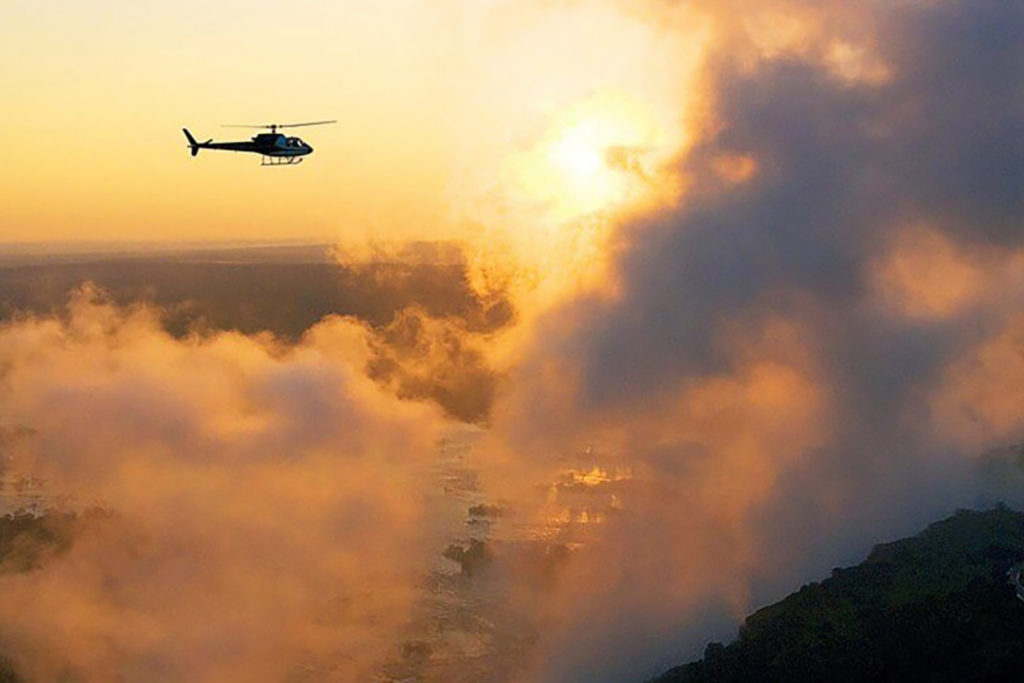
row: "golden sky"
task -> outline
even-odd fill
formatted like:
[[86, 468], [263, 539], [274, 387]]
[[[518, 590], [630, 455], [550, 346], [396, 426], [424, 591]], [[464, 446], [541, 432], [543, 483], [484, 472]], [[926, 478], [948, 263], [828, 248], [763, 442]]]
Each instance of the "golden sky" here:
[[[18, 316], [0, 326], [0, 448], [4, 475], [44, 482], [51, 496], [110, 508], [116, 515], [84, 522], [72, 547], [38, 572], [0, 574], [0, 649], [32, 680], [249, 680], [368, 680], [397, 658], [414, 667], [479, 662], [489, 643], [513, 643], [523, 680], [643, 680], [729, 636], [744, 615], [888, 540], [978, 501], [1024, 502], [1018, 445], [1024, 440], [1024, 218], [1019, 81], [1024, 10], [1010, 0], [758, 0], [336, 0], [169, 2], [0, 0], [0, 122], [6, 154], [0, 176], [0, 251], [18, 241], [326, 239], [358, 255], [366, 240], [386, 254], [391, 241], [456, 239], [484, 319], [497, 312], [497, 331], [477, 320], [410, 307], [383, 328], [328, 315], [296, 342], [214, 329], [174, 338], [155, 307], [114, 305], [95, 286], [78, 289], [61, 315]], [[467, 618], [485, 631], [442, 630], [420, 616], [436, 565], [486, 527], [467, 517], [469, 502], [507, 509], [491, 528], [500, 608]], [[338, 124], [298, 131], [317, 151], [297, 167], [261, 168], [257, 156], [209, 151], [190, 157], [182, 126], [202, 140], [245, 137], [220, 124], [323, 120]], [[458, 392], [481, 376], [494, 382], [485, 425], [459, 425], [402, 383]], [[492, 627], [523, 621], [525, 637], [494, 637]], [[991, 463], [1014, 475], [992, 485]], [[379, 283], [406, 276], [384, 268]]]
[[[598, 209], [625, 193], [605, 159], [609, 146], [640, 150], [649, 164], [672, 155], [678, 146], [687, 65], [692, 65], [700, 39], [697, 21], [690, 32], [677, 29], [689, 20], [680, 9], [656, 20], [613, 2], [551, 4], [492, 0], [416, 0], [321, 2], [137, 2], [110, 0], [86, 3], [11, 0], [0, 8], [0, 83], [8, 162], [0, 172], [0, 242], [45, 240], [432, 239], [465, 236], [468, 224], [500, 223], [512, 204], [517, 215], [525, 205], [557, 222]], [[338, 125], [296, 130], [316, 151], [299, 168], [260, 168], [257, 155], [207, 151], [191, 159], [180, 129], [185, 125], [200, 139], [245, 139], [250, 131], [220, 128], [220, 124], [304, 121], [337, 118]]]

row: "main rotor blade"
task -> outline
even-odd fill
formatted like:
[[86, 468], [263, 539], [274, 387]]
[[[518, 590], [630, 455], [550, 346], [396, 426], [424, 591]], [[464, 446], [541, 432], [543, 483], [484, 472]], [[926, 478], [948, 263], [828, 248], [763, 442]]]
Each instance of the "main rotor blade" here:
[[250, 124], [222, 124], [221, 127], [242, 128], [271, 129], [309, 126], [331, 124], [338, 122], [335, 120], [325, 120], [321, 121], [281, 124], [266, 124], [262, 125]]
[[288, 127], [297, 127], [317, 125], [332, 124], [338, 122], [335, 120], [325, 120], [323, 121], [305, 122], [301, 123], [279, 124], [275, 127], [281, 128]]

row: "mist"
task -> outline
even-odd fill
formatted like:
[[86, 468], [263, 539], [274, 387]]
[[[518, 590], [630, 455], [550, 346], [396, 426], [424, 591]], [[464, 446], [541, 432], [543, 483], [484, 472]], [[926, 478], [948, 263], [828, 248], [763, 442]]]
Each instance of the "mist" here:
[[[913, 532], [937, 516], [979, 502], [976, 459], [988, 450], [1022, 438], [1021, 400], [1024, 215], [1019, 179], [1024, 171], [1024, 108], [1016, 82], [1024, 54], [1011, 36], [1024, 26], [1024, 11], [1009, 2], [775, 4], [725, 10], [701, 73], [710, 112], [698, 139], [672, 169], [688, 183], [677, 204], [620, 222], [611, 238], [613, 292], [577, 297], [543, 316], [514, 388], [495, 412], [493, 486], [525, 499], [513, 471], [551, 483], [571, 464], [629, 473], [593, 484], [585, 507], [609, 512], [607, 521], [576, 554], [551, 609], [557, 624], [532, 675], [548, 680], [621, 680], [642, 677], [698, 654], [708, 639], [725, 638], [741, 616], [840, 564], [858, 561], [877, 540]], [[567, 506], [549, 496], [535, 504], [539, 516]], [[758, 29], [789, 26], [788, 35], [766, 35]]]
[[144, 308], [118, 309], [87, 289], [77, 294], [63, 319], [25, 319], [1, 330], [4, 426], [22, 430], [5, 448], [4, 476], [30, 475], [45, 482], [47, 496], [71, 509], [100, 508], [110, 514], [84, 518], [71, 550], [34, 572], [3, 576], [2, 639], [19, 672], [33, 680], [125, 678], [131, 680], [277, 680], [298, 675], [321, 680], [366, 678], [395, 642], [391, 636], [408, 615], [415, 583], [430, 561], [431, 549], [423, 531], [423, 498], [417, 481], [441, 420], [439, 410], [397, 400], [346, 363], [370, 356], [363, 327], [336, 319], [323, 321], [296, 346], [284, 347], [271, 339], [224, 333], [178, 340], [161, 329], [155, 312]]
[[[4, 477], [44, 480], [48, 498], [69, 509], [104, 511], [81, 517], [71, 546], [28, 573], [0, 573], [0, 645], [24, 677], [42, 680], [368, 680], [641, 680], [698, 655], [709, 641], [730, 638], [746, 613], [959, 507], [1024, 502], [1020, 472], [992, 481], [999, 450], [1024, 439], [1024, 103], [1018, 81], [1024, 62], [1024, 7], [1009, 0], [773, 2], [493, 3], [463, 15], [461, 47], [481, 61], [459, 67], [451, 123], [463, 133], [451, 150], [446, 222], [423, 231], [471, 235], [461, 244], [338, 245], [339, 269], [390, 294], [354, 317], [328, 315], [298, 334], [199, 326], [171, 334], [165, 324], [177, 305], [116, 302], [93, 287], [80, 288], [58, 313], [14, 312], [0, 327], [0, 422]], [[381, 260], [410, 267], [443, 262], [457, 286], [428, 273], [410, 285], [407, 267], [367, 269]], [[587, 25], [576, 60], [566, 56], [564, 35]], [[499, 80], [504, 64], [531, 66]]]

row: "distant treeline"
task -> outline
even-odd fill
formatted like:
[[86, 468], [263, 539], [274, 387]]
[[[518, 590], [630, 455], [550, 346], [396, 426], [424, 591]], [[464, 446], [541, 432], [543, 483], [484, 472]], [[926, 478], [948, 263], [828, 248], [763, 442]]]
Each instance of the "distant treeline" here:
[[[514, 321], [514, 308], [501, 292], [483, 298], [470, 286], [465, 265], [421, 263], [376, 263], [348, 266], [325, 262], [281, 262], [267, 254], [268, 261], [206, 260], [190, 261], [184, 258], [126, 257], [0, 267], [0, 323], [25, 315], [63, 315], [72, 292], [89, 281], [117, 304], [148, 303], [158, 307], [163, 328], [177, 337], [227, 330], [249, 334], [267, 332], [292, 343], [327, 315], [351, 316], [379, 331], [373, 350], [376, 356], [368, 369], [370, 375], [405, 398], [433, 400], [455, 418], [469, 422], [486, 421], [495, 393], [496, 379], [479, 350], [479, 343], [466, 343], [468, 336], [480, 339]], [[441, 324], [423, 324], [428, 318]]]
[[268, 331], [287, 339], [295, 339], [328, 314], [354, 316], [374, 326], [388, 325], [399, 311], [415, 305], [433, 317], [459, 317], [472, 331], [492, 330], [511, 322], [512, 309], [505, 299], [483, 301], [469, 286], [464, 265], [378, 264], [343, 266], [327, 263], [279, 263], [189, 262], [144, 258], [122, 258], [97, 261], [0, 267], [0, 322], [22, 312], [42, 314], [59, 312], [67, 304], [69, 293], [86, 282], [92, 282], [121, 304], [144, 300], [164, 309], [166, 329], [179, 336], [197, 327], [250, 333]]

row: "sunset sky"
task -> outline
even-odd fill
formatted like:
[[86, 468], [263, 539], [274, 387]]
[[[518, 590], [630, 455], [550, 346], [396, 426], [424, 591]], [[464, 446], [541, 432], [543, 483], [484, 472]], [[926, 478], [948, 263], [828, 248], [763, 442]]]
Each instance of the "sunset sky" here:
[[[605, 199], [583, 185], [616, 183], [603, 177], [607, 146], [642, 147], [657, 158], [671, 157], [680, 143], [679, 123], [685, 116], [687, 75], [702, 41], [700, 19], [677, 9], [663, 25], [642, 12], [608, 3], [548, 5], [532, 3], [410, 0], [323, 2], [146, 2], [46, 3], [4, 2], [0, 56], [7, 65], [0, 77], [10, 158], [18, 160], [1, 172], [0, 240], [415, 239], [465, 237], [468, 224], [503, 202], [553, 203], [558, 192], [558, 216], [604, 208]], [[257, 156], [205, 152], [192, 160], [180, 130], [187, 126], [200, 139], [247, 139], [250, 131], [221, 128], [220, 124], [294, 122], [337, 118], [338, 125], [295, 130], [316, 149], [302, 168], [260, 169]]]
[[[1024, 100], [1024, 5], [1018, 0], [430, 0], [95, 2], [0, 0], [0, 110], [5, 156], [0, 176], [0, 251], [90, 242], [319, 241], [338, 247], [319, 266], [324, 290], [379, 309], [332, 311], [295, 334], [263, 323], [252, 304], [275, 300], [285, 314], [308, 311], [303, 266], [250, 277], [262, 290], [226, 286], [214, 257], [209, 280], [230, 291], [208, 292], [165, 263], [187, 296], [158, 306], [146, 281], [130, 299], [77, 280], [56, 304], [27, 310], [0, 304], [0, 448], [6, 475], [46, 482], [50, 493], [112, 512], [81, 521], [74, 545], [37, 571], [0, 575], [0, 653], [36, 678], [280, 681], [303, 671], [316, 680], [406, 679], [544, 681], [639, 681], [700, 654], [709, 639], [728, 640], [745, 614], [960, 507], [1024, 503], [1024, 475], [1009, 454], [1024, 440]], [[337, 124], [296, 130], [316, 151], [297, 167], [261, 168], [257, 155], [204, 150], [191, 158], [181, 127], [203, 140], [244, 139], [248, 132], [220, 125], [338, 120]], [[245, 314], [237, 321], [172, 330], [172, 316], [198, 311], [204, 296], [220, 296]], [[3, 271], [30, 303], [55, 287], [45, 268]], [[481, 583], [456, 564], [476, 552], [493, 563]], [[496, 666], [475, 678], [464, 667]]]

